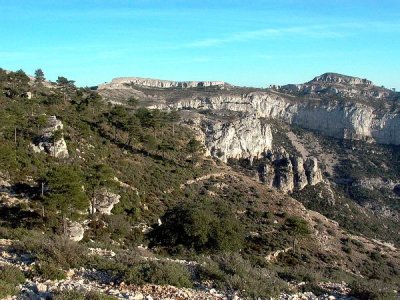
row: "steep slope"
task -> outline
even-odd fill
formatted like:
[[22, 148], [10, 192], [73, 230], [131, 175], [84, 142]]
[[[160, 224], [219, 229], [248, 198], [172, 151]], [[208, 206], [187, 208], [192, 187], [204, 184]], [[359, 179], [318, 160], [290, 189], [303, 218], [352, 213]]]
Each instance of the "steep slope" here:
[[[85, 298], [75, 291], [92, 289], [115, 298], [161, 299], [168, 296], [175, 299], [240, 297], [247, 299], [277, 297], [285, 299], [299, 292], [311, 292], [345, 298], [350, 294], [391, 297], [399, 287], [399, 252], [397, 247], [369, 236], [362, 236], [356, 229], [351, 233], [336, 222], [305, 206], [289, 194], [281, 192], [283, 186], [293, 185], [296, 199], [311, 189], [318, 195], [320, 187], [330, 187], [322, 183], [321, 157], [302, 141], [300, 133], [286, 134], [287, 124], [254, 116], [250, 117], [244, 112], [221, 110], [183, 110], [178, 113], [132, 106], [137, 101], [130, 101], [126, 107], [108, 105], [93, 91], [76, 87], [69, 81], [48, 88], [38, 83], [24, 84], [13, 82], [14, 76], [6, 76], [1, 71], [0, 110], [2, 122], [0, 126], [0, 179], [1, 205], [0, 241], [0, 292], [18, 294], [22, 297], [67, 297], [65, 289], [75, 290], [67, 296], [76, 299]], [[47, 142], [50, 149], [62, 137], [68, 151], [68, 156], [56, 156], [50, 151], [34, 152], [30, 144], [50, 131]], [[174, 97], [191, 94], [220, 94], [220, 89], [168, 90], [167, 94]], [[70, 233], [71, 226], [77, 223], [84, 232], [83, 238], [78, 244]], [[380, 226], [376, 219], [369, 214], [364, 214], [364, 223]], [[152, 97], [162, 95], [165, 91], [149, 89]], [[360, 216], [357, 206], [349, 206], [356, 217]], [[203, 146], [208, 148], [211, 158], [203, 155]], [[25, 98], [26, 92], [32, 92], [32, 99]], [[291, 143], [290, 137], [297, 136], [297, 143]], [[145, 97], [138, 99], [140, 104], [147, 103]], [[9, 86], [18, 92], [7, 93]], [[234, 94], [237, 88], [223, 91]], [[87, 295], [87, 299], [105, 298]], [[265, 172], [258, 172], [262, 162]], [[61, 132], [52, 130], [54, 123]], [[164, 287], [171, 284], [177, 288]]]
[[[392, 241], [396, 240], [399, 209], [395, 188], [398, 180], [396, 146], [400, 141], [398, 102], [398, 93], [375, 85], [369, 80], [332, 73], [326, 73], [304, 84], [270, 88], [265, 90], [235, 87], [231, 86], [223, 90], [218, 88], [160, 89], [132, 85], [121, 94], [118, 88], [101, 88], [98, 92], [106, 99], [115, 99], [112, 95], [119, 95], [121, 104], [131, 96], [140, 98], [140, 105], [167, 110], [181, 110], [183, 122], [198, 132], [198, 136], [204, 141], [210, 155], [225, 162], [235, 160], [252, 176], [267, 185], [288, 192], [302, 190], [306, 185], [306, 161], [316, 158], [316, 172], [325, 172], [325, 181], [330, 184], [330, 202], [345, 204], [338, 198], [348, 199], [344, 203], [357, 204], [355, 208], [360, 220], [359, 225], [353, 226], [348, 220], [353, 213], [346, 212], [342, 218], [339, 213], [334, 217], [351, 229], [356, 227], [364, 233], [372, 235], [374, 226], [361, 226], [364, 213], [376, 216], [380, 228], [390, 228], [386, 233], [383, 229], [378, 231]], [[378, 153], [386, 153], [395, 163], [388, 162]], [[282, 147], [287, 154], [282, 157], [270, 154], [280, 152]], [[306, 135], [293, 133], [303, 131], [310, 133], [308, 140], [303, 140]], [[355, 175], [357, 168], [361, 168], [364, 172], [363, 176]], [[244, 129], [239, 133], [235, 128], [239, 123]], [[326, 209], [321, 205], [321, 212], [328, 213]], [[322, 180], [321, 176], [317, 176], [317, 183]], [[355, 149], [369, 149], [365, 151], [355, 151]], [[343, 211], [332, 207], [335, 212]], [[314, 205], [312, 209], [318, 209], [318, 205]], [[320, 146], [328, 142], [329, 146]], [[304, 197], [298, 197], [308, 203]], [[349, 143], [341, 143], [344, 139]], [[387, 174], [391, 174], [389, 180]]]

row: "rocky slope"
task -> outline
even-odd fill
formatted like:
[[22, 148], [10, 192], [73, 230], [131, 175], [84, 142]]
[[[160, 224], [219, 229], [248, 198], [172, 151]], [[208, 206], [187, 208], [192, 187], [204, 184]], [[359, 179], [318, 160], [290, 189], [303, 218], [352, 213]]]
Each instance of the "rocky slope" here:
[[[137, 101], [128, 101], [127, 107], [105, 104], [95, 91], [75, 87], [70, 79], [49, 88], [39, 84], [19, 84], [15, 77], [0, 70], [0, 165], [0, 236], [8, 246], [0, 250], [0, 294], [49, 298], [65, 289], [86, 291], [91, 289], [123, 299], [228, 297], [263, 298], [280, 295], [284, 298], [313, 297], [310, 290], [329, 296], [346, 297], [350, 294], [393, 296], [400, 286], [398, 224], [388, 218], [381, 218], [372, 213], [370, 193], [378, 208], [386, 206], [396, 212], [395, 201], [384, 193], [396, 194], [400, 161], [398, 148], [348, 139], [336, 139], [292, 125], [296, 116], [302, 109], [336, 104], [367, 105], [360, 102], [296, 96], [272, 90], [226, 87], [165, 88], [133, 85], [124, 89], [104, 89], [99, 91], [107, 97], [117, 92], [118, 96], [138, 97]], [[67, 146], [68, 157], [53, 155], [54, 142], [63, 138]], [[33, 152], [30, 143], [38, 141], [48, 145], [38, 153]], [[211, 157], [205, 157], [196, 139], [203, 141]], [[146, 109], [150, 107], [168, 110], [177, 107], [180, 113]], [[392, 182], [388, 191], [379, 187], [386, 182]], [[81, 293], [72, 299], [93, 299]], [[191, 289], [162, 288], [167, 284]], [[17, 75], [25, 82], [29, 81], [21, 70]], [[31, 101], [26, 101], [26, 92], [31, 92]]]
[[[140, 105], [165, 110], [179, 110], [182, 114], [182, 121], [198, 132], [198, 138], [204, 142], [209, 155], [226, 162], [232, 160], [249, 160], [255, 178], [267, 185], [288, 192], [298, 191], [322, 181], [322, 173], [327, 175], [334, 191], [335, 196], [329, 196], [330, 202], [335, 202], [334, 198], [345, 189], [346, 196], [374, 213], [394, 220], [398, 220], [397, 194], [392, 191], [386, 192], [383, 185], [374, 190], [375, 199], [380, 201], [374, 201], [363, 186], [358, 184], [360, 178], [343, 174], [343, 169], [348, 169], [349, 160], [354, 166], [372, 153], [382, 152], [382, 148], [400, 145], [400, 111], [398, 103], [399, 93], [374, 85], [370, 80], [333, 73], [325, 73], [304, 84], [277, 86], [273, 86], [268, 89], [254, 89], [229, 86], [225, 90], [206, 89], [201, 90], [189, 88], [182, 90], [154, 89], [133, 84], [121, 88], [117, 86], [101, 86], [98, 91], [104, 98], [117, 103], [123, 103], [131, 96], [140, 99]], [[376, 145], [377, 149], [373, 150], [369, 153], [353, 153], [349, 150], [343, 151], [343, 146], [323, 147], [317, 143], [303, 141], [301, 136], [292, 133], [295, 128], [313, 133], [314, 141], [333, 139], [364, 143], [359, 147], [370, 148], [365, 145]], [[365, 171], [380, 168], [386, 172], [374, 171], [373, 178], [377, 178], [386, 183], [385, 173], [396, 168], [388, 162], [380, 164], [381, 157], [374, 155], [374, 159], [359, 167]], [[278, 153], [282, 147], [287, 154], [284, 159], [267, 153]], [[276, 123], [282, 123], [289, 128], [282, 130]], [[389, 153], [397, 161], [395, 149]], [[370, 175], [365, 175], [362, 182], [367, 182]], [[393, 174], [393, 181], [400, 180]], [[315, 175], [307, 178], [307, 172]], [[307, 166], [315, 171], [307, 171]]]

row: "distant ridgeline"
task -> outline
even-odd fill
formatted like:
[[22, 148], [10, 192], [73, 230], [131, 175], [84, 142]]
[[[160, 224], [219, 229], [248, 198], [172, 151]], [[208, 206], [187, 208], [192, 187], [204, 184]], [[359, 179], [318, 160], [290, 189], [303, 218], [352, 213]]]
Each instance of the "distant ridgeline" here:
[[128, 88], [132, 86], [150, 87], [159, 88], [187, 88], [210, 87], [219, 87], [230, 86], [226, 83], [221, 81], [174, 81], [153, 79], [136, 77], [122, 77], [118, 78], [114, 78], [110, 83], [99, 84], [98, 89], [113, 89]]

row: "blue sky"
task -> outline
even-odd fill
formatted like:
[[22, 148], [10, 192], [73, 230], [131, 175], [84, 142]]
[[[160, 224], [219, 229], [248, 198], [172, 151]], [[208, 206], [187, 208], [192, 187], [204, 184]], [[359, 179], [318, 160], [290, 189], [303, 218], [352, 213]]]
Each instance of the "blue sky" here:
[[1, 23], [0, 30], [0, 67], [13, 70], [22, 69], [31, 74], [38, 68], [42, 68], [47, 78], [54, 80], [60, 75], [76, 80], [78, 85], [95, 85], [120, 76], [133, 76], [180, 80], [223, 80], [237, 85], [264, 86], [271, 84], [298, 83], [307, 81], [324, 72], [336, 72], [370, 79], [377, 84], [400, 89], [400, 1], [370, 0], [343, 0], [317, 1], [311, 0], [241, 1], [141, 0], [71, 0], [65, 1], [43, 0], [0, 0]]

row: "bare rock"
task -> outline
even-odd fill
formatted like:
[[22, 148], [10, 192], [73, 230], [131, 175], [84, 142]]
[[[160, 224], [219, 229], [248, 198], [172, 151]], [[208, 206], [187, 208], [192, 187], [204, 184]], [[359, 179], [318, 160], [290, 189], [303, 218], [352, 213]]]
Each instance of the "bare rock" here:
[[311, 185], [315, 185], [322, 181], [323, 180], [321, 171], [318, 166], [318, 162], [316, 158], [315, 157], [311, 157], [307, 159], [305, 163], [305, 171], [307, 176], [308, 184]]
[[115, 78], [109, 83], [102, 84], [98, 86], [98, 90], [107, 89], [127, 89], [133, 86], [151, 87], [162, 88], [189, 88], [208, 87], [217, 86], [221, 87], [230, 85], [226, 83], [221, 81], [176, 81], [153, 79], [149, 78], [131, 77], [121, 77], [119, 78]]
[[267, 184], [268, 186], [276, 188], [281, 191], [289, 193], [295, 190], [301, 190], [308, 185], [315, 185], [323, 180], [321, 170], [319, 169], [317, 159], [313, 157], [308, 158], [305, 163], [302, 157], [289, 155], [283, 147], [272, 151], [268, 151], [266, 155], [266, 159], [261, 161], [257, 168], [258, 177], [261, 182]]
[[264, 153], [272, 147], [272, 134], [270, 126], [267, 124], [263, 124], [261, 120], [254, 117], [252, 118], [245, 118], [227, 122], [219, 121], [203, 120], [202, 129], [205, 136], [205, 145], [211, 155], [226, 163], [229, 158], [239, 159], [243, 158], [251, 160], [254, 158], [262, 157]]
[[304, 188], [308, 183], [307, 177], [306, 174], [304, 167], [304, 163], [303, 158], [299, 157], [294, 157], [290, 160], [292, 161], [294, 177], [294, 185], [295, 189], [300, 190]]
[[96, 191], [95, 199], [92, 200], [90, 204], [90, 209], [92, 213], [98, 212], [102, 214], [105, 214], [110, 215], [113, 208], [115, 204], [119, 203], [121, 196], [117, 194], [111, 192], [106, 189], [100, 189], [97, 193]]
[[[62, 133], [63, 127], [63, 123], [54, 116], [50, 116], [48, 119], [47, 126], [42, 130], [42, 134], [38, 137], [31, 143], [31, 147], [34, 152], [45, 152], [54, 157], [59, 158], [68, 158], [69, 154], [67, 146]], [[55, 141], [55, 132], [61, 132], [61, 136]]]
[[69, 221], [67, 227], [67, 234], [68, 238], [72, 240], [77, 242], [82, 240], [84, 236], [84, 230], [83, 226], [79, 223], [77, 222]]
[[284, 192], [290, 192], [294, 190], [294, 179], [293, 166], [289, 157], [290, 156], [287, 156], [280, 159], [276, 160], [275, 159], [274, 165], [275, 163], [275, 173], [274, 186], [280, 190]]

